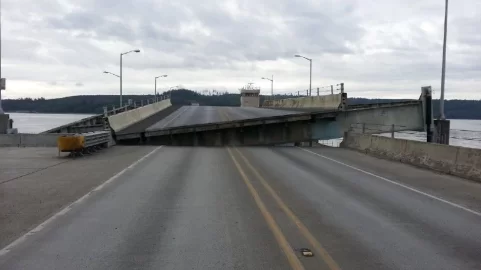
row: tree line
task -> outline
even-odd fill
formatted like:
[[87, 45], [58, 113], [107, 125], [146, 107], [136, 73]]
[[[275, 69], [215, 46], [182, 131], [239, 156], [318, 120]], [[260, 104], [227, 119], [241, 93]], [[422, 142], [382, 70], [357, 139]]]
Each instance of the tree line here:
[[[3, 109], [8, 112], [24, 112], [47, 113], [70, 113], [99, 114], [103, 113], [103, 107], [106, 106], [112, 107], [112, 105], [118, 106], [119, 102], [119, 95], [83, 95], [81, 96], [74, 96], [52, 99], [39, 98], [35, 99], [27, 98], [2, 100]], [[165, 93], [171, 96], [171, 102], [175, 105], [188, 105], [194, 102], [204, 106], [240, 106], [240, 94], [226, 93], [211, 95], [205, 95], [201, 93], [185, 89], [168, 91]], [[448, 119], [481, 119], [481, 100], [447, 100], [445, 103], [445, 114]], [[348, 98], [348, 104], [357, 104], [380, 103], [398, 101], [402, 99], [377, 99], [355, 98]], [[154, 98], [154, 95], [123, 95], [124, 102], [130, 99], [136, 102]], [[433, 104], [434, 115], [438, 117], [439, 105], [439, 101], [434, 99]], [[275, 98], [286, 98], [292, 96], [284, 96], [280, 95]], [[267, 96], [261, 96], [261, 104]]]

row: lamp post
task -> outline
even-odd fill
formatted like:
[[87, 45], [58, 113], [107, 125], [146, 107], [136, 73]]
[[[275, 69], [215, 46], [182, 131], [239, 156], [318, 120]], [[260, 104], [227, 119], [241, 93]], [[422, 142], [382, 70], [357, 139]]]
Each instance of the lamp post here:
[[309, 61], [310, 63], [310, 81], [309, 92], [309, 96], [311, 95], [312, 87], [312, 59], [299, 55], [295, 55], [295, 57], [300, 57], [305, 59]]
[[167, 75], [163, 75], [155, 77], [154, 96], [155, 98], [157, 95], [157, 93], [156, 88], [157, 90], [156, 85], [157, 79], [161, 77], [167, 77]]
[[123, 53], [120, 54], [120, 77], [119, 75], [120, 81], [120, 107], [124, 106], [123, 105], [122, 100], [122, 59], [123, 55], [125, 55], [129, 53], [134, 52], [138, 53], [141, 51], [138, 49], [134, 50], [133, 50]]
[[262, 79], [271, 81], [271, 94], [273, 97], [273, 74], [271, 79], [264, 77], [260, 78]]
[[120, 78], [120, 76], [110, 72], [106, 71], [103, 72], [103, 73], [112, 75], [117, 77]]
[[440, 107], [440, 118], [441, 120], [445, 120], [444, 106], [444, 100], [445, 80], [445, 76], [446, 56], [446, 52], [447, 34], [447, 30], [448, 10], [448, 0], [446, 0], [445, 3], [445, 10], [444, 31], [443, 51], [442, 68], [441, 88]]

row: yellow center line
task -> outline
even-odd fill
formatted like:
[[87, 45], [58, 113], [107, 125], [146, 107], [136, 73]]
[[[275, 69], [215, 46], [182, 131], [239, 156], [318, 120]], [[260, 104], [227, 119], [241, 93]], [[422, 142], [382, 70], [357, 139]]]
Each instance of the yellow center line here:
[[267, 209], [265, 205], [249, 179], [239, 163], [234, 156], [231, 150], [228, 147], [227, 149], [232, 160], [255, 201], [257, 206], [261, 212], [268, 226], [285, 255], [292, 269], [299, 270], [305, 269], [303, 266], [285, 237], [277, 223], [275, 221], [273, 217]]
[[329, 254], [326, 249], [322, 246], [307, 228], [299, 219], [282, 200], [255, 168], [251, 164], [248, 160], [239, 150], [235, 148], [236, 151], [250, 170], [251, 170], [274, 199], [278, 205], [284, 212], [293, 222], [298, 228], [301, 233], [307, 240], [312, 246], [317, 254], [319, 254], [324, 261], [331, 270], [340, 270], [340, 267]]

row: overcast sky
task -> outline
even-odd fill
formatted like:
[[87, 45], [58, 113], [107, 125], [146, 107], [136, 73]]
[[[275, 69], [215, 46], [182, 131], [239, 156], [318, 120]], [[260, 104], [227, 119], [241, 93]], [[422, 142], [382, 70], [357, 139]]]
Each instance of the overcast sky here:
[[[2, 77], [7, 77], [7, 90], [1, 94], [5, 98], [40, 97], [50, 98], [84, 94], [118, 94], [120, 82], [116, 77], [101, 73], [105, 70], [119, 74], [119, 53], [139, 48], [141, 53], [124, 55], [124, 94], [146, 94], [154, 92], [154, 77], [165, 73], [170, 77], [158, 79], [159, 92], [176, 85], [195, 90], [213, 89], [234, 92], [250, 81], [261, 87], [263, 93], [270, 93], [270, 82], [259, 78], [274, 75], [274, 92], [305, 90], [309, 87], [309, 61], [292, 56], [300, 54], [313, 59], [313, 88], [344, 82], [348, 96], [390, 98], [418, 98], [421, 86], [431, 84], [438, 98], [440, 87], [444, 10], [444, 0], [207, 0], [131, 0], [2, 0]], [[450, 1], [447, 60], [446, 95], [448, 99], [481, 99], [481, 0], [476, 0]]]

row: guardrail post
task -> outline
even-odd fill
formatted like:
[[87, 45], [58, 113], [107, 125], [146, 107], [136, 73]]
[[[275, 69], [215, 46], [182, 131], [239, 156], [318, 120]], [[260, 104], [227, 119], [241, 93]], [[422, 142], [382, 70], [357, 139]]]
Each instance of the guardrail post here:
[[393, 124], [392, 123], [391, 130], [391, 138], [394, 138], [395, 129], [395, 125]]
[[331, 86], [331, 94], [333, 94], [334, 93], [333, 86], [332, 84]]

